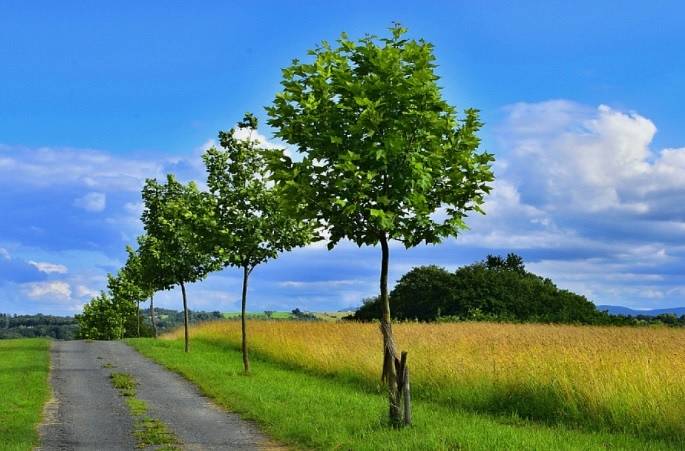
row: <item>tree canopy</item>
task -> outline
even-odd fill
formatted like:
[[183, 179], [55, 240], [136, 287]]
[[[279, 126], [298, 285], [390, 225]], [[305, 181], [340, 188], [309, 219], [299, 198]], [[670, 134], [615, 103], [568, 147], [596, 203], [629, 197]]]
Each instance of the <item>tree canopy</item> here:
[[213, 205], [215, 227], [207, 237], [219, 259], [225, 264], [251, 269], [260, 264], [277, 257], [279, 253], [308, 243], [312, 237], [311, 227], [287, 214], [281, 208], [281, 199], [271, 180], [265, 159], [266, 150], [251, 136], [257, 126], [257, 119], [248, 112], [238, 126], [248, 132], [248, 137], [243, 139], [236, 137], [236, 128], [219, 132], [219, 146], [208, 149], [203, 156], [207, 172], [207, 183]]
[[[436, 266], [424, 266], [415, 268], [402, 276], [390, 294], [394, 317], [403, 320], [433, 321], [448, 318], [457, 320], [480, 319], [594, 324], [606, 320], [605, 316], [597, 310], [594, 304], [582, 296], [559, 288], [550, 280], [526, 271], [522, 258], [514, 254], [510, 254], [505, 258], [490, 255], [484, 260], [458, 269], [452, 273]], [[366, 320], [380, 318], [381, 308], [379, 300], [373, 299], [366, 302], [355, 314], [355, 319]]]
[[147, 179], [142, 192], [144, 210], [141, 217], [147, 237], [144, 242], [148, 242], [148, 250], [153, 253], [149, 258], [155, 258], [158, 272], [167, 275], [158, 279], [158, 289], [168, 289], [177, 284], [194, 282], [203, 279], [210, 272], [218, 267], [216, 260], [206, 252], [203, 239], [213, 227], [209, 199], [206, 194], [200, 191], [194, 182], [183, 184], [177, 181], [173, 175], [169, 174], [165, 184], [160, 184], [154, 179]]
[[335, 48], [325, 42], [310, 52], [314, 62], [307, 63], [296, 60], [283, 71], [282, 90], [268, 109], [270, 125], [276, 128], [276, 135], [296, 147], [303, 156], [300, 162], [278, 152], [272, 161], [275, 178], [293, 199], [305, 199], [304, 207], [309, 216], [319, 219], [330, 232], [329, 249], [345, 237], [360, 245], [377, 244], [382, 233], [411, 247], [421, 242], [438, 243], [442, 237], [454, 235], [464, 227], [464, 218], [469, 210], [479, 210], [493, 177], [491, 154], [476, 151], [480, 142], [477, 133], [481, 126], [477, 110], [468, 108], [460, 119], [455, 109], [444, 100], [438, 84], [433, 46], [422, 40], [408, 40], [403, 37], [405, 30], [396, 24], [389, 38], [364, 37], [355, 43], [343, 35]]

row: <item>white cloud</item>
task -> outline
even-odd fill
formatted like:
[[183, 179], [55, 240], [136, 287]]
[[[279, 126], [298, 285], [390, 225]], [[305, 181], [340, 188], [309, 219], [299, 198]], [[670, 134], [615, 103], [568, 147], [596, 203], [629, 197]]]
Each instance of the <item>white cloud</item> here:
[[69, 299], [71, 296], [71, 289], [68, 283], [61, 281], [50, 281], [48, 282], [43, 282], [27, 284], [25, 287], [27, 296], [32, 299], [51, 297], [63, 299]]
[[666, 149], [660, 152], [651, 151], [650, 146], [657, 129], [650, 120], [634, 112], [621, 112], [602, 104], [595, 109], [565, 101], [550, 101], [535, 104], [519, 103], [508, 108], [509, 117], [500, 131], [501, 142], [512, 150], [507, 157], [506, 173], [516, 180], [524, 195], [537, 200], [537, 206], [549, 211], [556, 210], [583, 212], [623, 211], [630, 214], [642, 215], [655, 210], [656, 195], [674, 190], [685, 194], [685, 149]]
[[657, 237], [667, 239], [685, 235], [685, 156], [685, 148], [654, 151], [649, 147], [657, 129], [652, 122], [636, 113], [625, 113], [603, 105], [593, 108], [561, 99], [533, 104], [520, 103], [507, 107], [508, 117], [498, 129], [499, 145], [504, 151], [498, 152], [497, 177], [493, 192], [487, 199], [485, 205], [486, 217], [474, 217], [469, 222], [473, 231], [465, 234], [459, 242], [497, 247], [528, 248], [592, 247], [605, 249], [608, 243], [595, 235], [615, 228], [612, 247], [623, 237], [631, 235], [642, 244], [650, 244], [648, 238], [639, 235], [641, 229], [650, 231], [653, 239]]
[[685, 148], [653, 149], [652, 144], [657, 128], [653, 122], [637, 113], [619, 111], [604, 105], [595, 108], [562, 99], [537, 103], [519, 103], [506, 108], [507, 118], [497, 129], [498, 145], [495, 188], [485, 203], [486, 216], [474, 216], [467, 221], [472, 228], [455, 241], [464, 249], [478, 247], [501, 253], [513, 250], [530, 256], [528, 267], [535, 272], [551, 278], [562, 287], [579, 292], [600, 303], [651, 307], [660, 302], [682, 304], [673, 292], [683, 281], [674, 275], [682, 272], [684, 252], [679, 245], [685, 236]]
[[142, 214], [144, 207], [143, 203], [141, 202], [129, 202], [125, 203], [124, 208], [127, 212], [138, 217]]
[[78, 207], [90, 212], [100, 212], [104, 210], [106, 206], [106, 195], [103, 193], [94, 192], [90, 192], [84, 196], [74, 200], [74, 206]]
[[16, 147], [7, 147], [8, 155], [0, 160], [0, 175], [8, 182], [14, 181], [33, 186], [43, 187], [61, 185], [79, 185], [102, 191], [111, 190], [138, 191], [147, 177], [157, 177], [163, 174], [164, 161], [117, 157], [98, 150], [82, 149], [39, 148], [35, 149]]
[[284, 147], [272, 142], [267, 138], [256, 130], [248, 128], [242, 128], [236, 127], [234, 130], [234, 137], [241, 140], [250, 139], [257, 142], [261, 146], [265, 148], [272, 149], [281, 149]]
[[325, 281], [288, 281], [280, 282], [279, 285], [284, 288], [298, 288], [319, 289], [334, 288], [348, 286], [355, 286], [365, 284], [365, 282], [357, 280], [327, 280]]
[[94, 290], [83, 285], [77, 285], [76, 290], [76, 295], [79, 297], [87, 297], [91, 298], [96, 296], [100, 293], [96, 290]]
[[29, 264], [33, 266], [40, 271], [49, 274], [53, 273], [62, 274], [67, 273], [68, 269], [65, 265], [57, 264], [46, 262], [42, 262], [28, 261]]
[[5, 260], [11, 260], [11, 256], [9, 252], [4, 248], [0, 248], [0, 258], [4, 259]]

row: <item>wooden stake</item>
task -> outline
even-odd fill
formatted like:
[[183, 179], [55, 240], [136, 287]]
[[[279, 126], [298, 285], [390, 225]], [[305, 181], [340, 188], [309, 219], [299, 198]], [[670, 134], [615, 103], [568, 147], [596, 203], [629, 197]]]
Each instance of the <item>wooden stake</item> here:
[[[409, 426], [412, 422], [411, 407], [411, 396], [410, 391], [409, 370], [405, 360], [405, 364], [403, 370], [403, 387], [402, 387], [404, 407], [404, 422], [405, 426]], [[406, 356], [406, 352], [404, 352], [402, 357]]]

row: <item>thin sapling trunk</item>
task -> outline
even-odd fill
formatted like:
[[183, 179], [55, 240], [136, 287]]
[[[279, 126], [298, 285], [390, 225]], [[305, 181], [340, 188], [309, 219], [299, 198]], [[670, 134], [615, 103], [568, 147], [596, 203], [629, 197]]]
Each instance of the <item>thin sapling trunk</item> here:
[[[387, 285], [389, 258], [389, 249], [387, 237], [384, 232], [380, 239], [382, 251], [381, 273], [380, 280], [381, 302], [383, 309], [381, 321], [381, 331], [383, 335], [383, 379], [387, 385], [389, 405], [389, 418], [391, 425], [398, 427], [411, 424], [411, 412], [408, 379], [408, 370], [406, 362], [407, 354], [403, 352], [401, 361], [397, 356], [392, 330], [389, 297]], [[403, 399], [406, 400], [404, 416], [401, 408]]]
[[188, 315], [187, 300], [185, 286], [183, 282], [180, 283], [182, 291], [183, 302], [184, 312], [184, 321], [185, 343], [185, 353], [189, 352], [189, 320]]
[[157, 329], [155, 320], [154, 301], [154, 296], [155, 295], [151, 294], [150, 299], [150, 318], [152, 330], [153, 330], [154, 338], [157, 338]]
[[247, 346], [246, 327], [246, 306], [247, 292], [248, 280], [250, 272], [247, 266], [243, 266], [243, 284], [242, 291], [241, 314], [242, 338], [242, 353], [245, 373], [249, 373], [250, 368], [248, 352]]
[[137, 337], [140, 338], [140, 302], [138, 299], [136, 302], [137, 307], [136, 311], [137, 327]]

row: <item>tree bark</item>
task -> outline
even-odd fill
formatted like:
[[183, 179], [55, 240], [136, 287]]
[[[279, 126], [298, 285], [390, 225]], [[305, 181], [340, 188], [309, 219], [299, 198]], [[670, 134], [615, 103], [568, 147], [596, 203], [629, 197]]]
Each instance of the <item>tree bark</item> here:
[[157, 338], [157, 329], [155, 320], [154, 303], [154, 296], [155, 295], [151, 294], [150, 299], [150, 317], [151, 325], [153, 330], [154, 338]]
[[381, 302], [383, 308], [383, 312], [381, 320], [381, 331], [383, 335], [383, 352], [384, 356], [383, 361], [383, 373], [382, 378], [387, 384], [389, 407], [389, 419], [392, 426], [399, 426], [402, 422], [402, 418], [398, 396], [397, 371], [395, 362], [398, 361], [396, 354], [391, 324], [391, 320], [389, 298], [387, 286], [387, 282], [389, 261], [389, 248], [387, 239], [387, 235], [383, 232], [380, 239], [382, 251], [382, 256], [380, 282]]
[[241, 310], [242, 341], [242, 353], [245, 373], [249, 373], [250, 367], [247, 345], [246, 328], [246, 308], [247, 290], [249, 273], [248, 266], [243, 267], [244, 272], [243, 277], [242, 297]]
[[186, 353], [189, 352], [189, 327], [188, 323], [189, 323], [188, 315], [187, 300], [185, 286], [183, 282], [181, 282], [180, 285], [181, 286], [183, 299], [184, 315], [185, 349], [184, 347]]
[[137, 321], [137, 337], [140, 338], [140, 301], [138, 300], [136, 301], [137, 307], [136, 315]]

